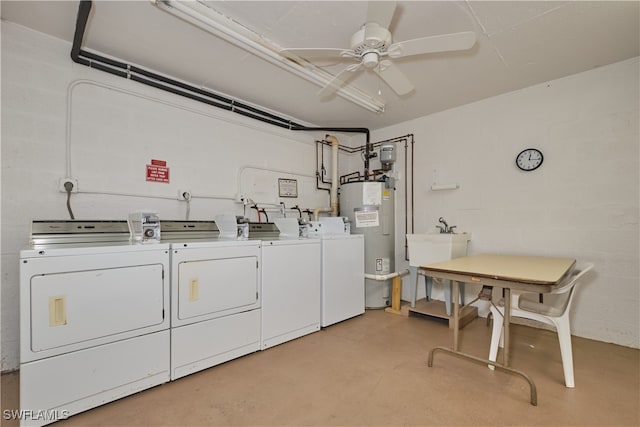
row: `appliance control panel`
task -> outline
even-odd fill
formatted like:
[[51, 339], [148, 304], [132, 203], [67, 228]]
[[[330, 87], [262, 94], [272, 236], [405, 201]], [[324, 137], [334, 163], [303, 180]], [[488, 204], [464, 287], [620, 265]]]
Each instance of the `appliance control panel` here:
[[158, 243], [160, 240], [160, 224], [159, 215], [154, 212], [135, 212], [129, 214], [128, 224], [129, 228], [131, 241], [135, 243]]

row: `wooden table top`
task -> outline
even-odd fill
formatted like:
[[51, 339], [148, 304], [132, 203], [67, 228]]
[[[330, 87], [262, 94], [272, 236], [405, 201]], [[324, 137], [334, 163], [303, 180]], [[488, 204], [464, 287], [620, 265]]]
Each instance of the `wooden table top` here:
[[419, 268], [429, 271], [462, 274], [482, 278], [487, 278], [517, 282], [550, 285], [557, 285], [572, 268], [577, 260], [570, 258], [531, 256], [482, 254], [452, 259], [447, 261], [422, 266]]

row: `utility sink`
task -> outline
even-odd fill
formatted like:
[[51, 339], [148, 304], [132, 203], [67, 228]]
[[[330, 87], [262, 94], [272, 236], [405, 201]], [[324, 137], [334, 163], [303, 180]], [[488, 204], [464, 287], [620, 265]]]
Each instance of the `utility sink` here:
[[[455, 258], [466, 256], [468, 243], [471, 239], [471, 233], [425, 233], [423, 234], [407, 234], [408, 249], [409, 255], [411, 294], [411, 308], [415, 307], [415, 303], [417, 298], [418, 278], [417, 271], [418, 267], [438, 262], [446, 261]], [[446, 280], [445, 289], [445, 309], [448, 316], [451, 316], [451, 283]], [[425, 276], [426, 296], [427, 301], [431, 301], [431, 295], [432, 279]], [[461, 303], [464, 304], [464, 288], [461, 284]]]
[[459, 257], [466, 256], [468, 243], [471, 239], [471, 233], [452, 233], [448, 234], [442, 233], [425, 233], [423, 234], [407, 234], [409, 255], [409, 265], [413, 267], [417, 267], [448, 260]]

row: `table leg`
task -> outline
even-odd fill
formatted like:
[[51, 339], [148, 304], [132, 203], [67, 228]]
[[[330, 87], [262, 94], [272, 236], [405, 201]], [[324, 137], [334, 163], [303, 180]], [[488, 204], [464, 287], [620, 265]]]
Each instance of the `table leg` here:
[[511, 307], [511, 289], [505, 288], [504, 306], [503, 325], [503, 337], [504, 341], [503, 358], [503, 366], [508, 367], [509, 365], [509, 353], [510, 329]]
[[453, 285], [453, 290], [454, 312], [453, 311], [454, 319], [454, 341], [453, 350], [458, 352], [459, 342], [459, 288], [460, 282], [452, 281]]
[[454, 336], [452, 349], [440, 346], [432, 348], [428, 356], [428, 366], [433, 367], [433, 357], [435, 352], [440, 351], [448, 353], [461, 358], [477, 362], [486, 365], [488, 364], [493, 366], [497, 369], [518, 375], [525, 379], [530, 387], [530, 404], [537, 407], [537, 390], [534, 382], [528, 375], [521, 371], [508, 367], [509, 357], [509, 328], [511, 313], [511, 290], [508, 288], [504, 288], [505, 294], [505, 310], [503, 318], [504, 350], [503, 353], [503, 364], [470, 355], [463, 353], [458, 350], [459, 344], [459, 300], [460, 282], [454, 282], [453, 290], [454, 310]]
[[413, 308], [415, 307], [417, 296], [418, 283], [419, 275], [419, 271], [417, 267], [409, 266], [410, 276], [410, 293], [411, 291], [410, 300], [410, 307]]
[[438, 346], [431, 349], [428, 358], [428, 366], [433, 367], [433, 357], [435, 352], [441, 351], [466, 360], [474, 361], [486, 367], [487, 364], [493, 365], [496, 369], [520, 376], [527, 381], [530, 387], [530, 404], [537, 407], [537, 389], [533, 381], [526, 373], [512, 368], [506, 367], [499, 363], [457, 351], [453, 351], [452, 349], [440, 346]]

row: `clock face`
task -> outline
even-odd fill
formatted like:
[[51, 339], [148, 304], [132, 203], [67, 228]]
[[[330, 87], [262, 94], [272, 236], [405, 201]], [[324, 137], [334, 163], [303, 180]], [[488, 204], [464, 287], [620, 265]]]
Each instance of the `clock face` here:
[[538, 168], [542, 164], [543, 160], [543, 155], [541, 151], [537, 149], [530, 148], [524, 150], [517, 155], [516, 160], [516, 164], [521, 170], [526, 171], [532, 171]]

